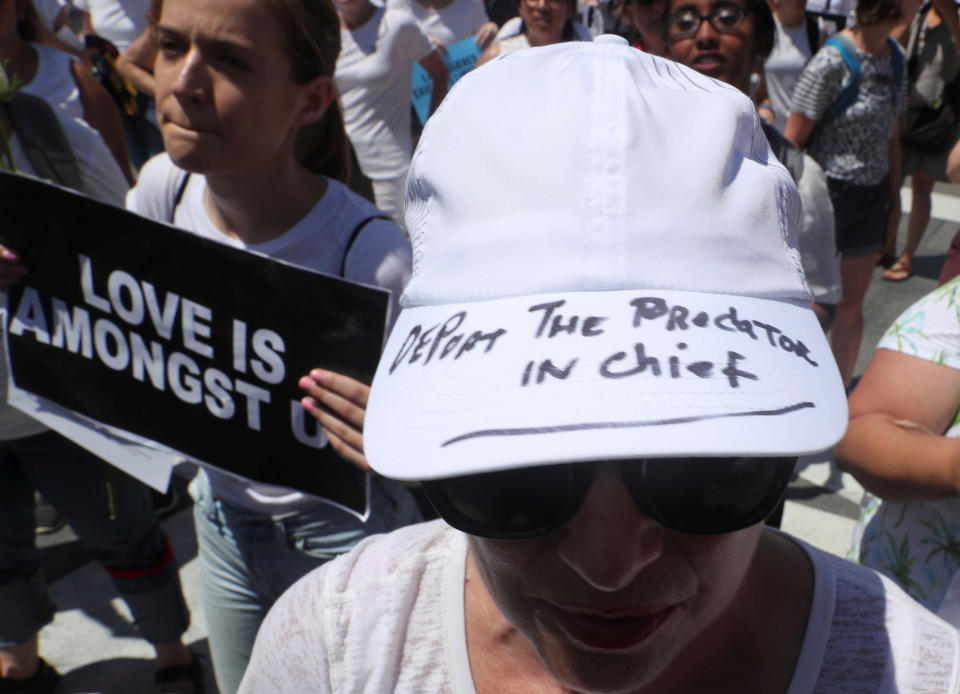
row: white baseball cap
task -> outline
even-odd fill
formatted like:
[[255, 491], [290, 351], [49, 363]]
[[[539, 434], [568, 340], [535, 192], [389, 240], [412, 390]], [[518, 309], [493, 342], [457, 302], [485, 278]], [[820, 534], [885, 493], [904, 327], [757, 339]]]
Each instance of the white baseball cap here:
[[796, 245], [801, 202], [790, 176], [771, 152], [751, 102], [736, 89], [669, 61], [637, 51], [616, 37], [602, 37], [593, 43], [564, 43], [505, 55], [461, 79], [425, 127], [408, 175], [405, 218], [413, 246], [413, 274], [374, 379], [365, 424], [365, 453], [377, 473], [404, 480], [432, 479], [557, 462], [671, 456], [796, 455], [825, 450], [841, 438], [848, 420], [845, 394], [831, 351], [812, 309]]

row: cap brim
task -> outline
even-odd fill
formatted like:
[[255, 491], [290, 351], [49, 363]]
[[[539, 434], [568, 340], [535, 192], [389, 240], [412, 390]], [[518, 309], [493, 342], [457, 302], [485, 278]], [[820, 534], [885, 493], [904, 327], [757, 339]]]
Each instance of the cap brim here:
[[618, 290], [528, 296], [462, 304], [415, 307], [402, 310], [388, 342], [373, 383], [365, 424], [365, 450], [372, 467], [382, 475], [403, 480], [431, 479], [564, 461], [688, 455], [799, 455], [826, 450], [842, 437], [848, 420], [845, 394], [832, 354], [811, 308], [786, 301], [678, 291]]

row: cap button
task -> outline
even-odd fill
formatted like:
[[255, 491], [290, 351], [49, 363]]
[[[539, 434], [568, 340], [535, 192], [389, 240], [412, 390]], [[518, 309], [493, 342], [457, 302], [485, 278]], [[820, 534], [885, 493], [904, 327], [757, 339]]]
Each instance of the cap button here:
[[614, 34], [601, 34], [603, 35], [596, 36], [593, 41], [595, 43], [609, 44], [616, 45], [628, 46], [629, 42], [624, 37]]

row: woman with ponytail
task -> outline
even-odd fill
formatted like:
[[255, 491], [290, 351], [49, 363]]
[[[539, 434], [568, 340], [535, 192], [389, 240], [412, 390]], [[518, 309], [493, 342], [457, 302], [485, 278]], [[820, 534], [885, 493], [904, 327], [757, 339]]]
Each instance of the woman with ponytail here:
[[[298, 265], [389, 289], [395, 303], [410, 275], [411, 250], [396, 223], [343, 185], [348, 176], [349, 151], [333, 77], [341, 39], [339, 16], [329, 0], [164, 0], [161, 7], [156, 0], [153, 12], [157, 50], [155, 65], [157, 119], [167, 151], [146, 164], [126, 203], [130, 209], [223, 243], [261, 253]], [[415, 500], [403, 486], [370, 476], [370, 510], [365, 521], [335, 505], [291, 489], [261, 484], [212, 469], [200, 472], [192, 487], [204, 589], [203, 602], [215, 672], [221, 694], [233, 694], [240, 683], [260, 622], [275, 599], [299, 577], [369, 535], [420, 519]], [[367, 386], [339, 374], [317, 368], [300, 382], [308, 394], [303, 405], [317, 418], [335, 451], [364, 468], [361, 433]]]

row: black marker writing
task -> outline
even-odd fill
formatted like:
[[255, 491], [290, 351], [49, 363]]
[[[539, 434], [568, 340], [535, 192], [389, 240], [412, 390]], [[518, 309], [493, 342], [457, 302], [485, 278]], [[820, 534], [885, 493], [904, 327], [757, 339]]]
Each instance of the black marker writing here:
[[602, 334], [604, 330], [598, 326], [608, 318], [599, 316], [588, 316], [582, 319], [577, 315], [573, 315], [568, 318], [555, 311], [565, 305], [565, 300], [554, 301], [529, 307], [528, 312], [543, 311], [543, 315], [534, 337], [540, 338], [548, 328], [547, 337], [552, 338], [561, 333], [573, 335], [578, 333], [586, 338]]
[[521, 382], [522, 387], [529, 385], [530, 379], [535, 366], [537, 371], [536, 384], [542, 384], [548, 375], [556, 379], [563, 380], [569, 377], [578, 360], [574, 357], [566, 366], [561, 368], [553, 364], [551, 360], [547, 359], [543, 361], [538, 365], [533, 361], [528, 362], [525, 368]]
[[489, 352], [494, 348], [496, 341], [507, 331], [501, 328], [488, 332], [476, 330], [469, 334], [465, 332], [456, 332], [467, 318], [467, 311], [462, 311], [455, 314], [442, 323], [437, 324], [425, 329], [419, 324], [413, 327], [404, 340], [390, 368], [391, 374], [405, 359], [409, 365], [419, 362], [425, 365], [435, 358], [442, 359], [453, 353], [453, 359], [458, 359], [465, 353], [471, 351], [481, 344], [485, 345], [484, 352]]

